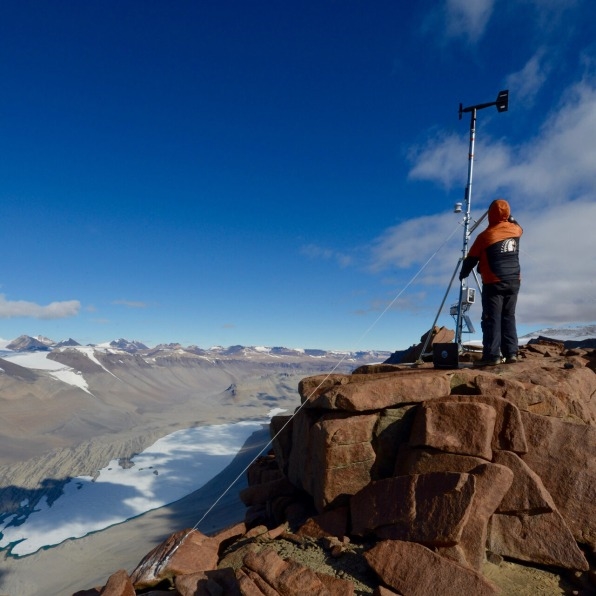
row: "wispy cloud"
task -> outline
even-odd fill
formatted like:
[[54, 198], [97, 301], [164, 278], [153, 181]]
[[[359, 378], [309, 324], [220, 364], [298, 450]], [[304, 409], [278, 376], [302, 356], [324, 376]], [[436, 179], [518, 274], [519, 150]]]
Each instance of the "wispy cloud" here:
[[147, 303], [140, 301], [134, 301], [126, 300], [120, 299], [122, 300], [114, 300], [111, 304], [124, 306], [128, 308], [140, 309], [147, 308]]
[[[472, 206], [483, 211], [494, 197], [503, 196], [510, 200], [514, 213], [526, 231], [522, 240], [522, 288], [518, 310], [519, 318], [528, 324], [541, 323], [559, 324], [596, 320], [596, 284], [591, 273], [596, 270], [596, 255], [593, 228], [596, 212], [596, 82], [587, 78], [572, 86], [563, 96], [556, 111], [548, 115], [537, 136], [520, 145], [509, 145], [504, 140], [484, 139], [476, 145], [474, 180], [482, 180], [482, 196], [476, 196]], [[453, 214], [436, 214], [407, 221], [386, 230], [371, 246], [371, 267], [373, 271], [421, 266], [432, 245], [438, 247], [453, 221]], [[466, 161], [467, 143], [446, 135], [437, 142], [412, 150], [413, 162], [409, 177], [432, 181], [449, 189], [456, 181], [463, 186], [466, 177], [459, 166]], [[456, 264], [457, 253], [451, 250], [438, 252], [418, 282], [425, 285], [445, 283]]]
[[301, 254], [315, 260], [332, 260], [338, 263], [340, 267], [346, 267], [352, 264], [353, 260], [351, 256], [341, 252], [323, 247], [313, 244], [303, 246], [300, 250]]
[[[445, 213], [408, 220], [387, 229], [374, 242], [371, 248], [371, 258], [370, 269], [375, 272], [393, 268], [405, 268], [422, 265], [460, 228], [452, 214]], [[442, 260], [442, 255], [438, 258]]]
[[51, 319], [59, 319], [77, 316], [81, 308], [81, 304], [78, 300], [74, 300], [58, 302], [53, 302], [44, 306], [31, 302], [22, 300], [14, 301], [7, 300], [4, 294], [0, 294], [0, 318], [30, 318], [50, 320]]
[[[536, 207], [564, 203], [590, 189], [596, 188], [596, 143], [596, 81], [582, 80], [567, 91], [556, 111], [547, 118], [538, 136], [521, 145], [511, 146], [504, 142], [484, 137], [477, 140], [474, 176], [482, 179], [483, 188], [490, 193], [506, 193]], [[447, 188], [466, 179], [462, 174], [462, 155], [467, 155], [467, 143], [454, 135], [448, 135], [437, 141], [411, 150], [413, 161], [410, 177], [416, 179], [431, 180]]]
[[512, 97], [515, 97], [515, 101], [527, 107], [531, 107], [536, 96], [547, 80], [552, 67], [551, 63], [547, 59], [547, 53], [544, 48], [540, 48], [526, 63], [520, 71], [511, 74], [506, 78], [505, 87], [510, 90]]
[[446, 33], [451, 37], [463, 37], [472, 42], [476, 42], [483, 34], [493, 11], [495, 0], [447, 0], [445, 7]]

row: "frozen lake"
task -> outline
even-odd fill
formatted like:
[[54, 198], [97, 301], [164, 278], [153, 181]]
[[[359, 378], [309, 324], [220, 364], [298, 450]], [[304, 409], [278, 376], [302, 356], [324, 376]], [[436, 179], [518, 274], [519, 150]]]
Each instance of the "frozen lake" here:
[[[0, 524], [0, 548], [8, 548], [11, 556], [25, 556], [45, 547], [56, 545], [70, 538], [77, 538], [122, 522], [180, 499], [205, 485], [231, 462], [251, 434], [269, 424], [269, 419], [201, 427], [178, 431], [160, 439], [140, 454], [131, 458], [132, 467], [122, 467], [116, 459], [112, 461], [94, 477], [84, 476], [73, 478], [64, 487], [63, 494], [50, 505], [45, 497], [33, 508], [24, 500], [20, 512], [4, 519]], [[279, 409], [269, 415], [278, 414]]]

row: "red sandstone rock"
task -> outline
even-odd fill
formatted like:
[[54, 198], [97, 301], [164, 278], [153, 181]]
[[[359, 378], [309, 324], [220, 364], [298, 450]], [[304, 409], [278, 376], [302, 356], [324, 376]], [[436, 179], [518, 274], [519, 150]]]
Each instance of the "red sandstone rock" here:
[[[467, 395], [453, 395], [439, 399], [438, 401], [457, 403], [483, 403], [494, 408], [496, 412], [496, 417], [493, 438], [491, 445], [493, 450], [497, 449], [511, 451], [521, 454], [527, 452], [527, 443], [523, 424], [519, 408], [509, 401], [498, 396], [494, 396], [483, 394], [473, 396]], [[500, 383], [500, 379], [496, 382], [493, 377], [491, 387]], [[482, 384], [479, 382], [477, 376], [476, 380], [480, 389]]]
[[476, 488], [472, 505], [457, 548], [451, 547], [439, 547], [438, 553], [464, 564], [466, 564], [479, 571], [485, 559], [489, 520], [501, 502], [510, 487], [513, 480], [513, 474], [509, 468], [496, 464], [485, 463], [471, 470], [476, 480]]
[[320, 377], [316, 377], [312, 380], [303, 381], [300, 387], [300, 392], [303, 402], [307, 401], [306, 408], [336, 409], [350, 412], [379, 410], [401, 404], [420, 402], [449, 394], [450, 390], [450, 384], [447, 374], [428, 371], [409, 370], [396, 373], [384, 373], [372, 375], [347, 375], [339, 379], [334, 375], [335, 385], [327, 381], [318, 389], [311, 389]]
[[493, 462], [507, 467], [513, 472], [514, 478], [511, 487], [504, 497], [498, 508], [496, 513], [527, 513], [532, 514], [549, 512], [556, 509], [555, 503], [543, 484], [540, 478], [520, 457], [513, 453], [505, 451], [494, 451]]
[[373, 596], [390, 596], [397, 595], [399, 596], [397, 592], [394, 592], [394, 591], [382, 586], [377, 586], [373, 592]]
[[433, 472], [466, 472], [474, 474], [476, 481], [475, 493], [467, 523], [464, 528], [458, 545], [438, 548], [441, 554], [461, 564], [468, 565], [479, 570], [485, 558], [487, 532], [487, 528], [490, 517], [495, 511], [510, 488], [513, 480], [513, 473], [505, 466], [490, 464], [479, 458], [427, 450], [406, 448], [401, 451], [398, 460], [399, 474], [419, 474]]
[[317, 577], [328, 591], [330, 596], [354, 596], [355, 592], [353, 582], [317, 572], [316, 573]]
[[211, 571], [199, 572], [191, 574], [178, 576], [175, 580], [175, 587], [181, 596], [242, 596], [234, 572], [231, 568], [224, 568]]
[[272, 588], [256, 573], [250, 570], [238, 569], [236, 571], [236, 577], [240, 591], [243, 596], [279, 596], [278, 592]]
[[296, 488], [285, 476], [279, 479], [247, 487], [240, 492], [240, 498], [246, 506], [260, 505], [280, 496], [289, 496], [296, 493]]
[[488, 549], [494, 553], [523, 561], [547, 565], [553, 565], [569, 569], [588, 570], [589, 566], [565, 522], [557, 510], [551, 512], [532, 515], [508, 515], [496, 514], [492, 517], [489, 532]]
[[493, 397], [502, 397], [514, 404], [520, 409], [530, 411], [544, 415], [563, 416], [566, 412], [564, 396], [557, 394], [547, 386], [529, 381], [523, 383], [519, 379], [502, 377], [497, 379], [489, 373], [484, 374], [475, 376], [474, 383], [481, 395]]
[[257, 457], [249, 466], [247, 470], [247, 475], [248, 485], [251, 486], [277, 480], [283, 477], [276, 455], [271, 453], [266, 455]]
[[577, 541], [596, 547], [596, 427], [588, 425], [571, 423], [554, 418], [521, 412], [528, 439], [529, 451], [521, 458], [541, 479]]
[[196, 530], [189, 529], [180, 531], [172, 535], [163, 543], [152, 550], [139, 564], [131, 575], [131, 580], [136, 590], [157, 585], [162, 580], [200, 571], [212, 570], [217, 567], [219, 541], [208, 537]]
[[240, 522], [240, 523], [230, 526], [219, 531], [210, 538], [216, 541], [218, 545], [218, 549], [220, 549], [222, 544], [239, 537], [245, 534], [247, 530], [246, 524], [244, 522]]
[[420, 406], [415, 418], [410, 438], [410, 446], [432, 447], [447, 452], [480, 457], [488, 461], [492, 460], [492, 451], [491, 447], [496, 418], [496, 410], [492, 407], [482, 403], [433, 401], [424, 403]]
[[437, 546], [441, 545], [448, 546], [457, 544], [460, 540], [462, 532], [468, 518], [475, 490], [475, 480], [473, 475], [441, 472], [389, 478], [372, 483], [352, 497], [350, 505], [352, 521], [352, 532], [357, 535], [364, 535], [374, 532], [378, 537], [414, 541]]
[[375, 460], [375, 453], [371, 443], [373, 429], [378, 417], [375, 413], [352, 416], [344, 413], [329, 413], [317, 418], [311, 413], [303, 410], [295, 417], [293, 432], [293, 449], [290, 457], [289, 476], [291, 482], [311, 495], [314, 499], [317, 510], [321, 512], [331, 504], [340, 505], [370, 481], [370, 472]]
[[431, 449], [419, 448], [414, 448], [404, 445], [400, 449], [397, 457], [394, 476], [414, 474], [421, 474], [431, 472], [456, 472], [458, 473], [469, 472], [478, 466], [487, 463], [486, 460], [478, 457], [442, 452]]
[[258, 575], [279, 594], [307, 594], [315, 596], [330, 596], [330, 592], [312, 570], [299, 564], [292, 560], [284, 561], [274, 550], [269, 548], [256, 553], [249, 553], [244, 558], [244, 567]]
[[293, 415], [278, 415], [271, 418], [270, 427], [270, 434], [272, 441], [272, 446], [278, 468], [286, 475], [287, 473], [292, 444], [293, 424]]
[[341, 507], [310, 518], [295, 532], [300, 536], [308, 536], [314, 538], [319, 538], [329, 536], [333, 536], [341, 538], [347, 535], [349, 509], [346, 507]]
[[417, 543], [394, 540], [388, 540], [378, 544], [363, 555], [367, 562], [384, 583], [405, 596], [427, 596], [434, 594], [445, 596], [459, 596], [466, 594], [477, 596], [493, 596], [497, 594], [497, 589], [479, 573], [446, 559]]
[[126, 571], [122, 569], [112, 574], [103, 588], [100, 593], [101, 596], [135, 596], [135, 591], [132, 583]]

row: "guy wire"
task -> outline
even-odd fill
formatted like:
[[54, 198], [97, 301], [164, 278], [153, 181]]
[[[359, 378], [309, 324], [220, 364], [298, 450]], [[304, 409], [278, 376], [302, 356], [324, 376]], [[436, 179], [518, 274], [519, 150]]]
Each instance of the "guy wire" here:
[[[168, 562], [191, 532], [195, 531], [201, 523], [247, 471], [250, 467], [280, 435], [319, 389], [348, 357], [347, 352], [325, 376], [317, 386], [311, 392], [305, 400], [294, 410], [294, 412], [279, 430], [252, 459], [231, 482], [194, 525], [183, 535], [179, 541], [165, 557], [161, 563], [156, 566], [156, 573]], [[414, 275], [397, 294], [367, 329], [362, 334], [357, 340], [356, 345], [359, 345], [392, 307], [401, 296], [412, 284], [419, 276], [438, 253], [449, 241], [461, 225], [461, 221], [443, 242], [432, 254]]]

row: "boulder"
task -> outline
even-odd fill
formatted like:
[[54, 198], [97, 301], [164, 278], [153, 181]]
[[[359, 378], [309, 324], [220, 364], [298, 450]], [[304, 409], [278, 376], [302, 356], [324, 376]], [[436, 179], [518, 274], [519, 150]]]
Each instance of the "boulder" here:
[[[331, 593], [314, 571], [292, 560], [284, 561], [273, 549], [269, 548], [256, 553], [248, 553], [244, 558], [243, 571], [253, 572], [248, 577], [259, 587], [265, 584], [274, 590], [271, 594], [307, 594], [315, 596], [331, 596]], [[256, 574], [263, 582], [254, 582]]]
[[[430, 374], [430, 370], [406, 370], [397, 374], [393, 373], [346, 375], [340, 378], [336, 375], [331, 379], [322, 380], [320, 375], [303, 381], [300, 386], [300, 395], [307, 408], [317, 408], [329, 410], [341, 410], [349, 412], [362, 412], [379, 410], [403, 404], [420, 402], [446, 395], [450, 393], [450, 381], [447, 373]], [[320, 387], [315, 384], [322, 383]]]
[[103, 588], [100, 593], [101, 596], [135, 596], [135, 590], [127, 572], [123, 569], [112, 574]]
[[389, 408], [380, 412], [373, 432], [372, 443], [376, 456], [375, 462], [371, 471], [371, 479], [376, 480], [393, 476], [396, 463], [396, 455], [399, 451], [401, 446], [408, 443], [417, 406], [408, 405], [396, 408]]
[[402, 446], [396, 459], [395, 476], [414, 474], [420, 474], [432, 472], [469, 472], [478, 466], [487, 463], [485, 459], [477, 457], [442, 452], [432, 449], [418, 448], [414, 448], [407, 446]]
[[224, 568], [215, 570], [177, 576], [175, 580], [175, 587], [180, 596], [242, 596], [234, 572], [231, 568]]
[[154, 586], [166, 579], [170, 579], [180, 575], [216, 569], [218, 561], [218, 553], [219, 541], [209, 537], [194, 529], [185, 529], [171, 535], [168, 539], [148, 553], [131, 574], [131, 580], [136, 590]]
[[313, 538], [332, 537], [342, 538], [348, 535], [348, 519], [349, 511], [348, 507], [341, 507], [310, 518], [296, 530], [297, 536], [308, 536]]
[[559, 419], [522, 412], [522, 417], [528, 439], [528, 452], [522, 456], [523, 461], [539, 476], [577, 541], [596, 547], [596, 427], [590, 425], [567, 422]]
[[378, 537], [414, 541], [434, 546], [451, 546], [459, 543], [463, 529], [468, 519], [475, 491], [475, 480], [472, 474], [444, 473], [443, 472], [394, 477], [371, 483], [351, 498], [350, 506], [353, 534], [362, 536], [374, 533]]
[[483, 403], [494, 408], [496, 412], [496, 417], [493, 438], [491, 446], [493, 450], [497, 449], [511, 451], [518, 453], [525, 453], [527, 450], [527, 445], [524, 428], [519, 408], [508, 400], [501, 397], [482, 394], [472, 396], [468, 395], [452, 395], [442, 398], [436, 401], [456, 403]]
[[287, 475], [289, 459], [292, 443], [292, 437], [293, 415], [278, 415], [271, 418], [270, 427], [270, 433], [277, 466], [280, 471]]
[[466, 472], [475, 475], [475, 493], [468, 517], [457, 545], [437, 548], [439, 553], [455, 561], [479, 570], [485, 559], [487, 532], [489, 520], [510, 488], [513, 481], [513, 472], [504, 466], [488, 463], [479, 458], [417, 449], [407, 449], [402, 452], [401, 472], [409, 474], [422, 474], [432, 472]]
[[303, 410], [295, 417], [293, 431], [294, 441], [289, 464], [289, 478], [292, 483], [304, 490], [313, 497], [315, 506], [320, 513], [331, 505], [338, 506], [347, 504], [348, 497], [356, 492], [370, 482], [371, 477], [370, 473], [376, 457], [371, 443], [373, 429], [378, 418], [378, 414], [364, 414], [353, 416], [339, 412], [327, 413], [320, 417], [313, 417], [312, 413]]
[[489, 461], [492, 459], [492, 441], [496, 419], [496, 412], [493, 407], [482, 403], [433, 401], [421, 405], [415, 417], [409, 442], [410, 446], [430, 447], [447, 452], [479, 457]]
[[296, 487], [285, 477], [267, 482], [251, 485], [240, 491], [240, 498], [246, 506], [261, 505], [277, 497], [293, 495], [296, 491]]
[[545, 565], [551, 565], [574, 570], [588, 570], [589, 566], [582, 552], [578, 547], [567, 525], [557, 510], [547, 513], [541, 513], [533, 515], [510, 515], [496, 514], [492, 517], [489, 532], [488, 547], [491, 552], [518, 560]]
[[505, 495], [496, 512], [508, 514], [521, 513], [533, 514], [550, 512], [556, 509], [555, 503], [537, 474], [515, 453], [504, 451], [495, 451], [493, 461], [510, 469], [513, 474], [513, 481], [511, 487]]
[[365, 559], [384, 584], [406, 596], [427, 596], [433, 594], [444, 596], [460, 596], [467, 593], [476, 596], [497, 596], [497, 589], [479, 573], [450, 561], [418, 543], [395, 540], [387, 540], [379, 543], [364, 554]]

